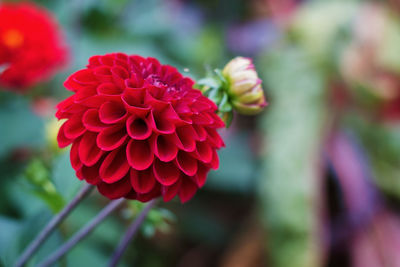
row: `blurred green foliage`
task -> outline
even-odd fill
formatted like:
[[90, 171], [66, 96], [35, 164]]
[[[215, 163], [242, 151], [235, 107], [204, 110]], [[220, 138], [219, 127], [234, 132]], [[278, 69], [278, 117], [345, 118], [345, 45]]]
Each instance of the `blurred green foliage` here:
[[[336, 214], [328, 207], [331, 187], [323, 188], [329, 178], [340, 188], [340, 181], [326, 174], [325, 142], [333, 132], [345, 130], [353, 133], [362, 145], [372, 173], [372, 189], [380, 198], [379, 204], [392, 199], [396, 208], [400, 202], [400, 137], [399, 120], [388, 121], [378, 113], [383, 101], [372, 78], [376, 73], [372, 71], [365, 77], [348, 77], [348, 70], [359, 70], [353, 66], [344, 69], [345, 53], [357, 40], [355, 23], [367, 1], [287, 1], [295, 3], [293, 10], [274, 13], [267, 4], [274, 2], [277, 7], [285, 1], [205, 0], [178, 1], [154, 0], [92, 0], [82, 1], [36, 0], [51, 11], [60, 22], [71, 50], [69, 66], [48, 82], [37, 85], [27, 94], [0, 91], [0, 265], [11, 266], [18, 255], [57, 211], [72, 199], [81, 185], [70, 165], [68, 149], [54, 151], [45, 130], [54, 114], [52, 107], [48, 115], [38, 115], [34, 102], [44, 98], [56, 102], [71, 94], [61, 85], [69, 74], [84, 67], [91, 55], [118, 52], [155, 57], [165, 64], [172, 64], [187, 75], [197, 79], [205, 77], [211, 70], [221, 67], [239, 51], [247, 51], [242, 56], [252, 56], [263, 80], [269, 106], [264, 114], [257, 118], [234, 116], [230, 130], [221, 131], [227, 147], [220, 151], [220, 170], [211, 172], [205, 186], [191, 201], [183, 206], [175, 200], [151, 211], [137, 238], [129, 247], [120, 266], [189, 266], [225, 266], [222, 260], [247, 250], [239, 235], [258, 211], [266, 231], [265, 239], [267, 253], [261, 249], [255, 252], [268, 259], [272, 267], [352, 266], [322, 262], [329, 256], [331, 243], [324, 237], [332, 232], [321, 213], [327, 212], [334, 219]], [[142, 203], [131, 201], [97, 228], [88, 239], [80, 243], [58, 266], [105, 266], [127, 226], [143, 207]], [[374, 1], [378, 6], [383, 5], [388, 23], [376, 56], [378, 64], [371, 69], [395, 76], [398, 89], [400, 29], [398, 11], [386, 1]], [[34, 266], [92, 218], [107, 202], [95, 193], [80, 205], [42, 247], [29, 266]], [[223, 100], [225, 95], [214, 92], [224, 111], [230, 113], [230, 108]], [[350, 236], [344, 249], [350, 254], [353, 250]], [[266, 46], [260, 50], [251, 45], [260, 41]], [[208, 80], [202, 80], [203, 86], [216, 87]], [[248, 49], [233, 49], [233, 44], [240, 46], [244, 43]], [[339, 193], [337, 206], [345, 205]], [[370, 55], [361, 54], [361, 59], [372, 59]], [[250, 239], [251, 244], [261, 241]]]
[[319, 229], [315, 227], [319, 219], [318, 212], [320, 199], [318, 195], [320, 183], [318, 179], [320, 171], [317, 166], [321, 164], [320, 149], [323, 138], [324, 128], [328, 126], [326, 122], [326, 109], [323, 102], [325, 94], [325, 81], [320, 69], [313, 65], [303, 50], [295, 46], [283, 47], [283, 49], [277, 50], [265, 57], [265, 80], [270, 89], [271, 105], [264, 124], [266, 133], [269, 137], [265, 147], [266, 155], [264, 159], [264, 177], [269, 178], [260, 180], [260, 193], [264, 210], [263, 218], [266, 222], [270, 256], [272, 266], [280, 267], [289, 266], [308, 267], [319, 266], [321, 261], [321, 241], [317, 238]]

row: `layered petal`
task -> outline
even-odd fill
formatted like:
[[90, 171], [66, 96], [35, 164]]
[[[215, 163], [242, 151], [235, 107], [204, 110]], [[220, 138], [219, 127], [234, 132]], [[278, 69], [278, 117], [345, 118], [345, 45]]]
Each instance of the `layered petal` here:
[[87, 132], [82, 138], [80, 142], [79, 149], [79, 157], [82, 163], [87, 166], [91, 166], [98, 162], [98, 161], [103, 154], [104, 152], [97, 146], [96, 141], [96, 134], [92, 132]]
[[141, 171], [146, 169], [150, 167], [154, 160], [154, 155], [153, 150], [148, 141], [149, 140], [130, 140], [127, 146], [126, 151], [127, 160], [129, 164], [133, 169]]
[[129, 179], [125, 178], [113, 183], [109, 183], [101, 182], [97, 185], [97, 187], [100, 193], [110, 199], [117, 199], [123, 197], [124, 197], [130, 192], [131, 188], [130, 182]]
[[109, 183], [113, 183], [123, 178], [128, 172], [130, 168], [129, 164], [126, 160], [125, 152], [125, 148], [121, 148], [111, 152], [107, 155], [102, 163], [99, 171], [100, 177], [104, 182]]
[[175, 166], [173, 162], [163, 162], [159, 160], [155, 159], [153, 166], [153, 170], [155, 178], [156, 178], [159, 183], [165, 186], [169, 186], [173, 184], [179, 179], [180, 173], [179, 169]]
[[133, 169], [130, 170], [130, 181], [132, 186], [135, 191], [136, 192], [140, 194], [144, 194], [149, 192], [154, 188], [156, 184], [156, 180], [154, 177], [153, 170], [152, 172], [151, 168], [146, 170], [141, 171], [137, 171]]
[[97, 144], [102, 150], [111, 151], [118, 148], [119, 147], [124, 143], [127, 138], [127, 134], [125, 130], [125, 128], [123, 124], [119, 125], [116, 125], [106, 128], [100, 132], [97, 136]]

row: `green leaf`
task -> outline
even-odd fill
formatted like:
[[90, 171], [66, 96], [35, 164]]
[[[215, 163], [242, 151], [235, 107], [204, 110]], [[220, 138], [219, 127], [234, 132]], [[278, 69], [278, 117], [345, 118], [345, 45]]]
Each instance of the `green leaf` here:
[[59, 212], [64, 207], [65, 203], [65, 202], [61, 195], [60, 196], [57, 192], [51, 193], [38, 189], [37, 189], [33, 191], [33, 194], [45, 202], [51, 210], [55, 213]]
[[25, 174], [27, 178], [28, 178], [30, 182], [38, 186], [44, 186], [49, 180], [49, 172], [48, 170], [42, 161], [37, 158], [34, 158], [28, 165], [25, 170]]
[[232, 122], [234, 114], [233, 115], [233, 111], [228, 111], [230, 112], [226, 112], [224, 113], [218, 112], [218, 116], [220, 116], [220, 118], [224, 121], [226, 129], [227, 128], [229, 128]]
[[223, 92], [222, 94], [222, 98], [218, 106], [218, 111], [223, 112], [228, 112], [232, 111], [232, 107], [229, 101], [229, 97], [227, 93]]
[[203, 78], [197, 81], [196, 85], [207, 86], [214, 89], [220, 87], [220, 83], [216, 79], [209, 77], [205, 78]]
[[31, 185], [31, 190], [33, 194], [45, 202], [50, 208], [55, 213], [61, 210], [65, 203], [63, 198], [56, 189], [54, 185], [51, 181], [49, 175], [49, 170], [40, 159], [34, 158], [27, 167], [25, 171], [25, 176]]
[[218, 69], [215, 69], [214, 71], [216, 74], [221, 83], [222, 87], [226, 88], [228, 84], [228, 81], [222, 73], [222, 70]]
[[223, 97], [223, 91], [219, 88], [214, 88], [210, 90], [209, 89], [207, 96], [207, 97], [212, 101], [218, 106]]

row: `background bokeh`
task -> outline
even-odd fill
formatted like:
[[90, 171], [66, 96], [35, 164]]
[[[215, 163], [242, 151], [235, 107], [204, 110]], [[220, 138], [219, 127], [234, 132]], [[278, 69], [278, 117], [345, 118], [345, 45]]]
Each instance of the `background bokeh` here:
[[[51, 11], [60, 23], [70, 49], [69, 65], [49, 81], [38, 84], [23, 93], [0, 90], [0, 265], [11, 266], [20, 252], [54, 214], [72, 198], [81, 185], [70, 166], [68, 149], [58, 150], [55, 138], [59, 126], [54, 118], [55, 104], [70, 94], [62, 85], [69, 74], [85, 66], [91, 55], [118, 52], [155, 57], [165, 64], [171, 64], [195, 79], [204, 77], [209, 70], [222, 67], [233, 57], [238, 55], [252, 57], [262, 79], [269, 105], [261, 115], [253, 117], [236, 116], [230, 129], [221, 132], [228, 146], [220, 152], [220, 169], [211, 173], [205, 187], [188, 203], [181, 205], [178, 200], [162, 204], [148, 218], [139, 236], [129, 247], [120, 266], [159, 267], [163, 266], [196, 267], [209, 266], [232, 267], [365, 267], [400, 266], [400, 7], [397, 0], [377, 1], [335, 0], [304, 1], [298, 0], [41, 0], [35, 2]], [[133, 201], [106, 220], [90, 237], [79, 244], [57, 266], [105, 266], [124, 230], [141, 206]], [[79, 207], [44, 245], [32, 262], [34, 266], [97, 213], [108, 202], [96, 192]]]

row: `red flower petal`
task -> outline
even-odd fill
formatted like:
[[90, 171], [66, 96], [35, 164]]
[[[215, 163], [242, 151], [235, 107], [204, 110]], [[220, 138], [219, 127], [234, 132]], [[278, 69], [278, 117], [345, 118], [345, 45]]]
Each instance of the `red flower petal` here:
[[69, 76], [71, 77], [68, 77], [66, 81], [65, 81], [63, 85], [69, 90], [75, 92], [77, 92], [79, 90], [83, 90], [88, 86], [83, 84], [82, 84], [75, 81], [73, 76]]
[[225, 127], [225, 123], [222, 120], [218, 115], [214, 113], [210, 113], [209, 115], [214, 119], [214, 121], [212, 125], [209, 125], [215, 128], [221, 128]]
[[97, 146], [96, 142], [96, 138], [97, 134], [90, 132], [86, 132], [83, 136], [80, 142], [79, 151], [79, 157], [83, 164], [87, 166], [91, 166], [97, 163], [97, 162], [103, 154], [103, 151], [99, 148]]
[[188, 177], [183, 177], [179, 192], [178, 193], [180, 199], [182, 203], [184, 203], [188, 201], [193, 197], [196, 192], [198, 188], [194, 182]]
[[125, 88], [125, 78], [126, 80], [129, 76], [128, 72], [124, 69], [118, 66], [114, 66], [111, 70], [112, 75], [114, 83], [119, 87], [121, 88]]
[[96, 96], [96, 87], [91, 85], [92, 86], [86, 86], [84, 90], [80, 90], [75, 93], [74, 98], [74, 102], [76, 103], [80, 103], [80, 104], [91, 97]]
[[125, 141], [127, 137], [127, 132], [126, 134], [125, 128], [123, 124], [119, 125], [111, 126], [103, 130], [98, 134], [97, 139], [97, 145], [103, 150], [110, 151], [115, 149], [121, 146]]
[[210, 145], [206, 142], [197, 142], [196, 146], [196, 150], [195, 153], [193, 153], [198, 159], [205, 163], [210, 163], [213, 157], [213, 150]]
[[176, 183], [169, 186], [162, 186], [162, 193], [164, 202], [167, 202], [173, 199], [177, 194], [180, 188], [181, 184], [181, 180], [178, 180]]
[[67, 137], [69, 139], [74, 139], [82, 135], [86, 130], [86, 129], [83, 125], [81, 120], [81, 116], [79, 114], [78, 116], [74, 116], [65, 122], [63, 126], [64, 126], [64, 129], [63, 130], [66, 138]]
[[195, 137], [197, 136], [196, 132], [192, 126], [188, 125], [186, 126], [184, 126], [177, 129], [176, 132], [180, 141], [182, 145], [181, 149], [187, 152], [193, 152], [196, 148], [196, 144]]
[[[112, 83], [101, 83], [97, 88], [97, 92], [99, 95], [110, 96], [117, 96], [119, 97], [123, 92], [123, 90], [117, 86]], [[116, 99], [118, 99], [117, 97]]]
[[[101, 64], [101, 65], [105, 65], [111, 67], [114, 65], [115, 55], [116, 54], [108, 54], [110, 55], [105, 55], [100, 57], [99, 60]], [[110, 71], [109, 73], [111, 73]]]
[[144, 103], [151, 106], [153, 111], [159, 112], [165, 109], [169, 104], [168, 102], [161, 100], [157, 99], [154, 95], [158, 93], [163, 93], [163, 90], [161, 90], [158, 87], [149, 85], [147, 88], [147, 89], [144, 94]]
[[154, 136], [151, 140], [151, 141], [153, 148], [154, 154], [162, 161], [167, 162], [173, 160], [176, 156], [178, 152], [178, 148], [177, 147], [174, 143], [174, 139], [175, 139], [173, 135], [157, 135], [159, 136]]
[[206, 101], [199, 99], [197, 99], [189, 106], [193, 109], [199, 112], [203, 111], [207, 111], [214, 107], [210, 104], [210, 101]]
[[99, 169], [100, 165], [99, 163], [91, 167], [83, 166], [76, 172], [77, 177], [81, 179], [86, 179], [84, 180], [90, 184], [95, 185], [96, 185], [101, 182], [101, 180], [99, 176]]
[[104, 102], [110, 99], [110, 97], [106, 97], [102, 95], [92, 95], [78, 101], [76, 99], [75, 102], [85, 107], [85, 111], [88, 108], [94, 108], [98, 109]]
[[105, 66], [101, 66], [94, 69], [93, 73], [97, 80], [102, 82], [104, 83], [108, 83], [108, 82], [112, 83], [113, 82], [113, 78], [111, 72], [110, 67]]
[[202, 164], [200, 164], [199, 163], [197, 172], [195, 176], [196, 177], [194, 177], [198, 187], [200, 188], [203, 187], [206, 181], [207, 175], [210, 169], [211, 168], [209, 168]]
[[79, 153], [79, 148], [80, 140], [78, 140], [74, 142], [71, 147], [70, 156], [71, 165], [74, 170], [79, 170], [82, 166], [83, 165], [81, 161], [80, 162]]
[[181, 171], [185, 173], [186, 175], [191, 176], [195, 175], [197, 171], [197, 161], [195, 158], [191, 157], [189, 153], [183, 151], [179, 151], [178, 156], [177, 154], [176, 161], [177, 165]]
[[151, 109], [148, 105], [143, 103], [143, 94], [141, 90], [142, 89], [135, 89], [127, 91], [126, 91], [122, 97], [122, 100], [127, 111], [139, 117], [144, 118], [148, 115]]
[[101, 56], [97, 55], [90, 57], [88, 61], [89, 61], [88, 68], [92, 68], [97, 67], [102, 65], [100, 64], [102, 64], [100, 60], [101, 58]]
[[192, 111], [190, 107], [189, 106], [190, 103], [189, 103], [185, 101], [179, 101], [174, 104], [174, 110], [179, 114], [180, 114], [184, 113], [189, 114], [187, 113], [192, 114]]
[[58, 133], [57, 136], [57, 141], [60, 148], [62, 148], [66, 147], [72, 143], [73, 139], [70, 139], [66, 137], [64, 132], [65, 126], [65, 122], [60, 128]]
[[218, 169], [219, 165], [219, 158], [216, 151], [214, 150], [213, 149], [213, 154], [212, 159], [209, 165], [210, 165], [211, 168], [215, 170]]
[[[144, 84], [144, 80], [137, 74], [133, 72], [130, 78], [125, 80], [125, 85], [127, 89], [143, 89], [144, 88], [142, 88]], [[142, 101], [143, 99], [143, 97], [139, 99]], [[131, 90], [128, 90], [125, 92], [129, 92]], [[145, 92], [142, 90], [142, 94], [143, 93]], [[144, 96], [144, 94], [141, 95]]]
[[105, 158], [101, 166], [99, 171], [100, 177], [104, 182], [109, 183], [113, 183], [123, 178], [128, 172], [130, 167], [126, 159], [125, 148], [120, 148], [109, 153]]
[[139, 117], [133, 116], [132, 116], [127, 119], [126, 123], [127, 131], [130, 137], [137, 140], [144, 140], [148, 138], [149, 138], [152, 133], [152, 128], [148, 125], [147, 120], [145, 120]]
[[146, 140], [130, 140], [128, 144], [126, 149], [127, 161], [128, 161], [130, 166], [135, 169], [138, 170], [144, 170], [148, 168], [153, 163], [154, 155], [150, 145], [148, 141]]
[[59, 112], [65, 113], [63, 112], [65, 112], [73, 106], [75, 106], [74, 103], [74, 96], [71, 96], [57, 104], [58, 113]]
[[138, 193], [136, 197], [137, 200], [142, 202], [146, 202], [152, 199], [159, 197], [161, 194], [160, 187], [157, 183], [155, 186], [149, 193], [143, 194]]
[[156, 181], [154, 177], [151, 169], [143, 170], [145, 171], [138, 171], [131, 169], [130, 172], [130, 178], [131, 184], [133, 188], [136, 192], [140, 194], [144, 194], [150, 192], [154, 187], [156, 183]]
[[155, 159], [153, 166], [153, 170], [155, 177], [162, 185], [169, 186], [175, 183], [178, 179], [180, 175], [180, 172], [178, 168], [171, 162], [163, 162], [159, 160]]
[[207, 132], [203, 126], [195, 125], [193, 125], [193, 129], [195, 130], [197, 136], [196, 139], [197, 141], [201, 141], [201, 142], [206, 140], [207, 136]]
[[95, 132], [99, 132], [104, 129], [108, 127], [110, 127], [100, 121], [98, 111], [95, 109], [88, 109], [84, 114], [82, 118], [83, 125], [85, 126], [87, 130], [93, 131]]
[[207, 132], [207, 141], [211, 143], [214, 147], [218, 148], [223, 147], [225, 146], [224, 142], [216, 130], [217, 129], [209, 128], [205, 128]]
[[127, 55], [121, 53], [121, 54], [116, 55], [116, 56], [114, 60], [114, 66], [119, 66], [123, 68], [125, 70], [129, 71], [129, 66], [127, 62]]
[[126, 110], [123, 105], [116, 102], [106, 102], [100, 107], [99, 112], [99, 117], [101, 122], [108, 124], [113, 124], [117, 123], [121, 121], [125, 118], [127, 113]]
[[130, 181], [127, 177], [116, 182], [109, 184], [104, 182], [100, 182], [97, 186], [98, 189], [101, 194], [109, 198], [110, 199], [117, 199], [123, 197], [129, 193], [131, 189]]
[[82, 85], [92, 85], [97, 84], [97, 81], [96, 81], [94, 76], [92, 70], [86, 69], [78, 71], [72, 75], [72, 79], [73, 81]]
[[170, 120], [166, 117], [164, 117], [165, 113], [158, 113], [151, 111], [147, 119], [148, 124], [157, 132], [163, 134], [170, 134], [175, 132], [175, 124]]

